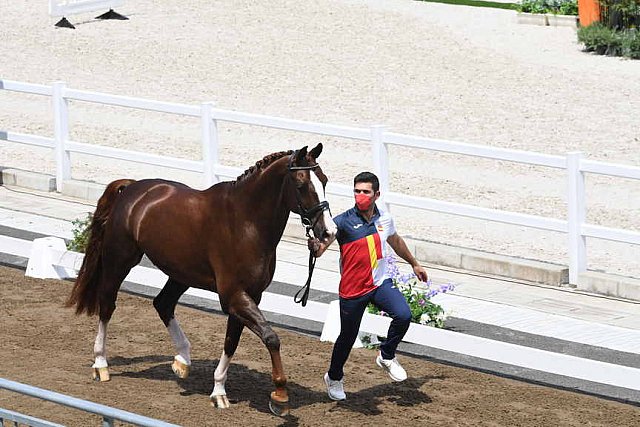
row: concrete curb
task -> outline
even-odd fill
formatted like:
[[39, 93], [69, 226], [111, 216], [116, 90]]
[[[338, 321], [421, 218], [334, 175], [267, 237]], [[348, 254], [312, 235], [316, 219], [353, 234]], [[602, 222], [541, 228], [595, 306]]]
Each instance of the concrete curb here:
[[[506, 277], [519, 280], [553, 286], [566, 286], [568, 282], [568, 270], [567, 266], [545, 262], [513, 257], [411, 238], [404, 238], [409, 248], [420, 262], [491, 275]], [[580, 275], [578, 289], [583, 291], [640, 301], [640, 280], [616, 275], [589, 271]], [[15, 169], [2, 169], [2, 183], [47, 192], [54, 192], [56, 188], [56, 178], [50, 175]], [[76, 180], [65, 180], [61, 194], [95, 203], [105, 189], [105, 185], [93, 182]], [[304, 245], [304, 228], [298, 222], [289, 222], [283, 234], [289, 239], [297, 239]]]
[[7, 168], [6, 169], [2, 168], [0, 178], [0, 184], [5, 185], [9, 185], [27, 188], [39, 191], [48, 192], [56, 191], [56, 180], [54, 176], [22, 170]]
[[579, 275], [579, 282], [577, 289], [589, 292], [622, 298], [631, 300], [640, 301], [640, 279], [636, 279], [607, 273], [588, 271]]

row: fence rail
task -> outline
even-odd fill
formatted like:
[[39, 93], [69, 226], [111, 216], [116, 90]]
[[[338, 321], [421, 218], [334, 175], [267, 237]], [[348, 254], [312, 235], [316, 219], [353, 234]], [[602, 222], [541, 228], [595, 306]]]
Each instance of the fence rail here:
[[[102, 417], [103, 427], [113, 427], [115, 420], [120, 421], [143, 427], [178, 427], [177, 425], [125, 411], [51, 391], [1, 378], [0, 379], [0, 389], [4, 389], [76, 409], [98, 415]], [[26, 424], [32, 426], [42, 426], [52, 427], [60, 425], [13, 412], [0, 409], [0, 421], [3, 416], [8, 420]]]
[[[378, 175], [383, 196], [381, 201], [387, 209], [395, 205], [563, 233], [568, 236], [569, 270], [569, 282], [577, 285], [579, 274], [587, 269], [586, 237], [591, 237], [636, 245], [640, 244], [640, 232], [587, 224], [584, 181], [586, 173], [640, 180], [640, 167], [628, 166], [584, 159], [581, 153], [568, 153], [564, 156], [546, 154], [428, 138], [388, 132], [385, 126], [357, 127], [340, 126], [218, 109], [211, 103], [204, 103], [199, 106], [171, 103], [71, 89], [62, 82], [56, 82], [49, 86], [24, 83], [0, 79], [0, 89], [52, 97], [54, 116], [54, 138], [12, 132], [0, 129], [0, 140], [53, 148], [55, 153], [57, 190], [61, 192], [65, 181], [71, 179], [70, 153], [74, 152], [203, 173], [203, 185], [208, 186], [220, 181], [222, 177], [232, 177], [239, 170], [219, 164], [217, 122], [228, 122], [365, 141], [371, 143], [373, 158], [373, 169]], [[408, 147], [567, 170], [567, 216], [564, 220], [448, 202], [389, 191], [389, 156], [388, 149], [391, 145]], [[194, 117], [200, 117], [202, 152], [202, 160], [194, 161], [88, 144], [69, 140], [68, 100], [73, 100]], [[350, 186], [331, 182], [327, 189], [328, 193], [341, 196], [350, 196]]]

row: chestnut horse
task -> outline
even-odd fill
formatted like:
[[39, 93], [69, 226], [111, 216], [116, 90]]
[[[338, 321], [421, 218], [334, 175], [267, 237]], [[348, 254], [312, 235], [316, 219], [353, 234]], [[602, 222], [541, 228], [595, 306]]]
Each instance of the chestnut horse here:
[[281, 362], [279, 338], [269, 325], [258, 307], [262, 294], [273, 278], [276, 262], [276, 250], [291, 211], [300, 215], [304, 224], [316, 237], [328, 241], [335, 238], [336, 227], [330, 215], [324, 192], [327, 179], [316, 161], [322, 150], [322, 143], [308, 152], [306, 147], [296, 151], [274, 153], [265, 157], [232, 182], [221, 182], [201, 192], [179, 183], [159, 179], [119, 180], [110, 183], [99, 200], [90, 227], [90, 236], [85, 257], [67, 305], [75, 306], [77, 314], [99, 315], [98, 330], [94, 346], [95, 362], [93, 366], [94, 379], [109, 381], [105, 342], [107, 326], [116, 306], [117, 292], [128, 273], [145, 255], [170, 278], [152, 303], [169, 332], [177, 351], [171, 368], [180, 378], [187, 378], [190, 365], [190, 343], [173, 315], [179, 297], [190, 287], [217, 292], [222, 309], [228, 316], [224, 349], [214, 375], [214, 386], [211, 395], [212, 404], [220, 408], [229, 408], [225, 387], [228, 368], [245, 325], [260, 338], [270, 353], [275, 391], [271, 392], [270, 409], [280, 415], [288, 412], [287, 379]]

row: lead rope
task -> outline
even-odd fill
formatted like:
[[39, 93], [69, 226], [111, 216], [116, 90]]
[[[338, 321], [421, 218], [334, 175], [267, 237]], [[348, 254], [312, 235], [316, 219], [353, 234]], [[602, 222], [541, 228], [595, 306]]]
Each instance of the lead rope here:
[[[298, 291], [294, 297], [294, 303], [300, 303], [304, 307], [306, 306], [310, 290], [310, 287], [312, 276], [316, 261], [316, 257], [315, 257], [311, 248], [309, 250], [308, 273], [308, 278], [304, 286], [300, 289]], [[305, 224], [306, 230], [306, 236], [310, 238], [310, 231], [312, 227], [310, 224]]]
[[[313, 271], [315, 266], [316, 258], [310, 249], [309, 257], [308, 278], [304, 286], [298, 291], [294, 297], [294, 303], [301, 303], [304, 308], [307, 303]], [[299, 295], [302, 293], [302, 296]]]

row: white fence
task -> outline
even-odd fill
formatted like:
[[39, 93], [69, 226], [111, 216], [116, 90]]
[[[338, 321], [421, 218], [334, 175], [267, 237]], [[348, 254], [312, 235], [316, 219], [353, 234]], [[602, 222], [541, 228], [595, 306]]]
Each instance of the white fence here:
[[[374, 163], [373, 168], [380, 178], [383, 201], [387, 207], [402, 206], [563, 233], [568, 236], [569, 268], [569, 282], [577, 285], [579, 274], [587, 269], [586, 237], [590, 237], [631, 244], [640, 245], [640, 233], [635, 231], [599, 226], [586, 223], [585, 174], [589, 173], [640, 180], [640, 168], [585, 159], [578, 151], [561, 156], [426, 138], [387, 132], [384, 126], [373, 126], [369, 128], [339, 126], [217, 109], [211, 102], [198, 105], [177, 104], [71, 89], [62, 82], [56, 82], [51, 86], [0, 80], [0, 89], [52, 97], [55, 130], [53, 138], [0, 130], [0, 138], [9, 141], [52, 148], [55, 152], [57, 189], [61, 192], [64, 181], [71, 178], [70, 153], [81, 153], [203, 173], [204, 184], [208, 186], [220, 181], [222, 177], [235, 177], [241, 170], [219, 164], [217, 122], [229, 122], [371, 142]], [[505, 211], [412, 196], [389, 191], [389, 166], [388, 149], [390, 145], [404, 146], [566, 170], [568, 211], [566, 220]], [[69, 100], [75, 100], [201, 118], [202, 161], [194, 161], [88, 144], [69, 140], [68, 104]], [[351, 187], [343, 184], [329, 183], [327, 190], [332, 195], [351, 196]]]
[[124, 0], [49, 0], [49, 14], [55, 17], [66, 16], [99, 10], [108, 10], [121, 5], [124, 4]]

